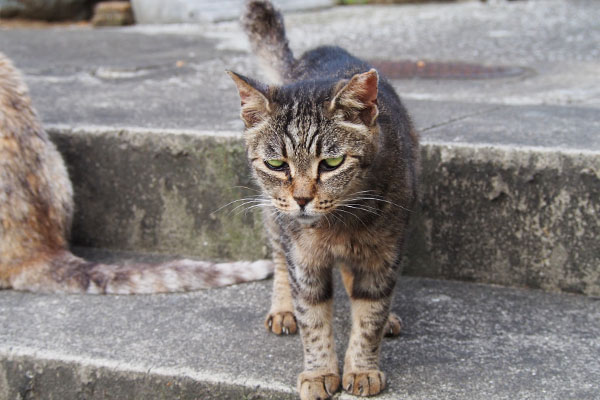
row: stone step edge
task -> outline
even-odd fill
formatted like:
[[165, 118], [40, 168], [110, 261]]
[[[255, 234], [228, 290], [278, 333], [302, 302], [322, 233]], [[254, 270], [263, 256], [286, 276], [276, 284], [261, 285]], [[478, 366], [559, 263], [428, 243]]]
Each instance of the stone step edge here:
[[[123, 134], [168, 135], [185, 135], [198, 138], [205, 137], [227, 138], [242, 139], [243, 135], [242, 131], [230, 130], [193, 129], [169, 128], [154, 128], [131, 126], [125, 125], [121, 127], [98, 125], [73, 125], [61, 124], [46, 124], [44, 129], [51, 134], [86, 135], [104, 135], [108, 133], [119, 134]], [[553, 146], [531, 146], [474, 142], [429, 140], [426, 138], [420, 138], [421, 147], [430, 146], [453, 148], [488, 149], [494, 149], [498, 151], [533, 152], [537, 152], [542, 154], [553, 153], [568, 155], [585, 155], [589, 156], [600, 155], [600, 150], [575, 149], [571, 148], [561, 148]]]
[[[600, 295], [600, 242], [594, 239], [600, 230], [600, 152], [474, 144], [422, 143], [422, 196], [418, 212], [414, 212], [407, 242], [406, 273], [410, 275]], [[75, 215], [74, 233], [75, 245], [128, 251], [185, 254], [213, 259], [265, 258], [269, 255], [259, 214], [232, 215], [213, 213], [220, 206], [249, 194], [238, 187], [253, 186], [245, 158], [242, 134], [233, 131], [125, 129], [94, 127], [50, 127], [49, 132], [67, 159], [75, 186], [79, 213]]]
[[[26, 392], [33, 385], [37, 393], [45, 393], [45, 397], [53, 394], [70, 398], [75, 398], [84, 393], [90, 382], [94, 382], [94, 390], [100, 391], [104, 382], [112, 398], [144, 398], [143, 393], [152, 394], [157, 397], [175, 395], [179, 392], [191, 393], [206, 399], [237, 399], [246, 397], [266, 399], [295, 399], [295, 392], [292, 387], [263, 380], [233, 376], [229, 374], [185, 368], [146, 365], [101, 358], [84, 357], [51, 350], [42, 350], [8, 345], [0, 345], [0, 388], [18, 387]], [[0, 389], [0, 399], [4, 395]]]

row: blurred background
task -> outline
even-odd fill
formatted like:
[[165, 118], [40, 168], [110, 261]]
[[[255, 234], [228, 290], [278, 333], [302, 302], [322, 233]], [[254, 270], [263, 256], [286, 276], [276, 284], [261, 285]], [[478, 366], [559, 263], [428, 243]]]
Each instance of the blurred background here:
[[[234, 19], [239, 15], [243, 4], [243, 0], [173, 0], [169, 1], [157, 0], [131, 0], [113, 1], [91, 0], [0, 0], [0, 17], [6, 25], [11, 19], [13, 23], [20, 19], [32, 21], [89, 21], [96, 26], [109, 25], [117, 26], [138, 23], [185, 23], [207, 21], [220, 21]], [[275, 0], [275, 4], [284, 11], [311, 10], [339, 5], [372, 4], [399, 4], [432, 2], [427, 0]]]

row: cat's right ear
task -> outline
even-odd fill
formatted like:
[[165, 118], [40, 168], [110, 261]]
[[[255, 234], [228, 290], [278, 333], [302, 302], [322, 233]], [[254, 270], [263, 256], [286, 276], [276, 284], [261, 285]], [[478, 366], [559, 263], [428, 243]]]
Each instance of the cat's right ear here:
[[266, 95], [268, 88], [264, 85], [251, 79], [231, 71], [226, 71], [237, 86], [241, 102], [241, 117], [245, 124], [246, 128], [253, 127], [265, 119], [271, 111], [271, 105]]

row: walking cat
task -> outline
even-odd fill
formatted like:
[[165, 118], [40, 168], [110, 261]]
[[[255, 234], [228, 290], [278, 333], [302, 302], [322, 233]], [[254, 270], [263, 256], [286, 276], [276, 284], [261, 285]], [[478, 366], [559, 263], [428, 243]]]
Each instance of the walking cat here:
[[304, 350], [304, 370], [298, 378], [297, 386], [302, 400], [328, 398], [339, 389], [340, 381], [332, 327], [332, 268], [338, 263], [341, 267], [342, 279], [351, 302], [352, 325], [349, 343], [344, 360], [342, 383], [343, 389], [355, 395], [370, 396], [378, 393], [385, 388], [385, 376], [378, 366], [382, 336], [385, 332], [400, 333], [399, 320], [389, 313], [392, 293], [396, 281], [407, 224], [416, 199], [418, 163], [418, 139], [406, 110], [391, 86], [371, 66], [338, 47], [319, 47], [295, 59], [288, 45], [282, 15], [267, 1], [248, 1], [242, 24], [249, 37], [252, 49], [277, 85], [267, 85], [233, 72], [229, 72], [239, 91], [248, 159], [254, 176], [264, 195], [264, 220], [273, 249], [275, 271], [272, 304], [266, 320], [267, 329], [277, 334], [293, 334], [299, 326]]
[[190, 260], [179, 260], [153, 265], [137, 264], [111, 265], [89, 262], [72, 254], [67, 247], [73, 212], [73, 190], [62, 158], [42, 128], [32, 107], [27, 90], [18, 73], [9, 60], [0, 52], [0, 289], [7, 288], [40, 292], [103, 293], [153, 293], [191, 290], [265, 278], [272, 272], [272, 263], [268, 261], [223, 263], [219, 264]]

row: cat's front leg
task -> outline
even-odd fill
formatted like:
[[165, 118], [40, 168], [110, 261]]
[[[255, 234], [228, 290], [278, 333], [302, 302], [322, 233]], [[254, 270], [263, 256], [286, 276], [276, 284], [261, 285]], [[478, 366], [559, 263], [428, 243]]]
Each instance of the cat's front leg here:
[[333, 289], [331, 268], [304, 268], [296, 266], [290, 266], [290, 280], [294, 302], [295, 312], [303, 344], [304, 354], [304, 371], [298, 376], [298, 390], [302, 400], [328, 399], [338, 390], [340, 383], [337, 357], [335, 351], [332, 323], [333, 305], [332, 293]]
[[275, 267], [273, 283], [273, 289], [271, 307], [265, 321], [265, 325], [268, 330], [278, 335], [287, 334], [295, 334], [297, 331], [297, 325], [293, 310], [293, 303], [286, 262], [285, 257], [281, 251], [274, 251], [273, 259], [275, 263]]
[[344, 362], [343, 386], [344, 390], [355, 395], [368, 396], [377, 394], [385, 388], [385, 374], [379, 370], [379, 359], [382, 339], [386, 325], [390, 316], [391, 295], [395, 282], [395, 268], [383, 266], [379, 268], [354, 269], [350, 292], [352, 315], [352, 325], [349, 343]]

